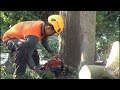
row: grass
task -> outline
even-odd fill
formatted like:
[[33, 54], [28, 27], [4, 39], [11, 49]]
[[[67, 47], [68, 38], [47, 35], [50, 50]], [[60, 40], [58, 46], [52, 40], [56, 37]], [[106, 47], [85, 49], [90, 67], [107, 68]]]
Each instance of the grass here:
[[[40, 73], [35, 72], [27, 67], [26, 71], [24, 77], [25, 75], [25, 79], [55, 79], [55, 77], [54, 72], [53, 74], [50, 70], [39, 72]], [[11, 74], [6, 72], [5, 69], [7, 67], [3, 66], [0, 66], [1, 78], [2, 79], [15, 79], [15, 74], [14, 76], [11, 72]]]

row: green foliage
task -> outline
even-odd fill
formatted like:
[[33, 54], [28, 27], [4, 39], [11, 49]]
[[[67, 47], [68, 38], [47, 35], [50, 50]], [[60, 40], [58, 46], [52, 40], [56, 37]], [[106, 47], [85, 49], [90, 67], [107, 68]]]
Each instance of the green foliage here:
[[31, 14], [33, 13], [30, 11], [0, 11], [1, 17], [0, 15], [1, 21], [0, 20], [1, 32], [1, 36], [2, 38], [3, 33], [15, 24], [19, 22], [30, 20], [38, 20], [40, 19], [36, 16]]
[[119, 36], [120, 32], [119, 30], [120, 24], [119, 20], [120, 22], [120, 12], [118, 11], [97, 11], [96, 20], [96, 45], [97, 49], [101, 49], [101, 53], [103, 54], [103, 58], [105, 59], [108, 58], [110, 51], [111, 46], [114, 41], [119, 41]]
[[15, 77], [11, 74], [9, 74], [5, 72], [5, 66], [0, 66], [0, 78], [3, 79], [13, 79]]
[[[37, 46], [39, 50], [39, 53], [41, 60], [48, 60], [52, 57], [47, 50], [43, 47], [41, 43], [40, 42]], [[49, 37], [48, 38], [48, 43], [50, 47], [54, 52], [54, 54], [58, 54], [58, 48], [59, 44], [58, 46], [58, 41], [59, 40], [53, 39], [57, 37], [55, 36], [51, 36]]]
[[[54, 72], [53, 74], [50, 70], [42, 71], [38, 73], [32, 70], [27, 67], [26, 71], [24, 77], [25, 75], [25, 79], [55, 79], [55, 77]], [[0, 74], [1, 72], [0, 76], [1, 74], [0, 79], [15, 79], [15, 75], [7, 73], [6, 74], [5, 67], [6, 66], [0, 66]]]

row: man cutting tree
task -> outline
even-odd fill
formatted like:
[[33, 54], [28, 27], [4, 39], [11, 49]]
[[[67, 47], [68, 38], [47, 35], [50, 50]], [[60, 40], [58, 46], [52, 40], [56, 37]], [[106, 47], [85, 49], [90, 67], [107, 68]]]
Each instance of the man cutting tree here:
[[39, 41], [41, 41], [41, 43], [44, 47], [52, 56], [56, 57], [58, 55], [54, 55], [54, 54], [53, 50], [51, 50], [47, 41], [47, 37], [55, 34], [55, 33], [59, 34], [63, 31], [64, 25], [64, 23], [62, 17], [59, 15], [52, 15], [48, 17], [48, 21], [39, 21], [41, 20], [35, 21], [29, 21], [21, 22], [16, 24], [7, 31], [4, 34], [2, 40], [7, 48], [13, 53], [13, 56], [15, 60], [15, 72], [16, 78], [20, 79], [23, 78], [26, 70], [26, 66], [28, 65], [32, 70], [39, 72], [41, 67], [40, 66], [39, 61], [39, 57], [36, 46]]

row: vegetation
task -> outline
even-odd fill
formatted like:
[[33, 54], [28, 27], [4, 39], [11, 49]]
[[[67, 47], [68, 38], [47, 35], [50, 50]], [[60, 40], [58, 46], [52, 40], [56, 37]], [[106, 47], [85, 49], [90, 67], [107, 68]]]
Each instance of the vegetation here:
[[96, 47], [98, 51], [99, 49], [99, 52], [103, 59], [105, 59], [109, 56], [110, 52], [110, 50], [114, 41], [120, 41], [119, 38], [120, 30], [119, 32], [120, 28], [120, 12], [118, 11], [97, 11], [96, 20]]
[[[119, 38], [120, 30], [119, 32], [120, 26], [120, 12], [118, 11], [97, 11], [96, 16], [96, 49], [97, 49], [100, 56], [105, 60], [107, 59], [110, 53], [111, 46], [114, 41], [120, 41]], [[0, 11], [0, 24], [1, 28], [0, 29], [0, 33], [1, 37], [0, 38], [0, 42], [2, 42], [1, 38], [2, 38], [3, 33], [15, 24], [19, 22], [31, 20], [46, 20], [49, 15], [53, 14], [57, 14], [60, 12], [56, 11]], [[51, 58], [50, 54], [40, 45], [38, 43], [38, 49], [40, 49], [40, 56], [41, 60], [47, 60]], [[5, 67], [4, 66], [0, 66], [1, 72], [1, 79], [13, 79], [14, 77], [13, 75], [9, 74], [7, 74], [4, 70]], [[29, 69], [27, 69], [26, 76], [29, 78], [33, 79], [38, 78], [38, 74]], [[50, 42], [50, 46], [54, 49], [56, 53], [58, 53], [57, 48], [58, 50], [58, 42], [53, 42], [53, 37], [51, 37], [47, 40]], [[48, 73], [44, 76], [49, 78], [51, 79], [54, 78], [54, 74]], [[0, 46], [1, 53], [3, 53], [7, 50], [4, 46]]]

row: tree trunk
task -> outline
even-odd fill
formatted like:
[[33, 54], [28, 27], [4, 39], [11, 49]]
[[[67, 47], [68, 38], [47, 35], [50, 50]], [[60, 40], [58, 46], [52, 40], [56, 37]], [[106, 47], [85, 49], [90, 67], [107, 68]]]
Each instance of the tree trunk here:
[[119, 26], [119, 32], [120, 30], [120, 14], [119, 16], [118, 24]]
[[85, 64], [94, 64], [95, 45], [95, 28], [96, 16], [96, 12], [94, 11], [61, 11], [60, 13], [63, 17], [65, 25], [63, 33], [59, 36], [59, 52], [61, 56], [61, 58], [65, 64], [69, 67], [71, 67], [77, 70], [78, 70], [81, 62], [82, 67]]
[[80, 12], [76, 11], [65, 11], [61, 12], [62, 15], [64, 20], [65, 26], [63, 33], [60, 35], [61, 40], [59, 41], [60, 43], [60, 53], [61, 57], [65, 64], [69, 67], [76, 68], [77, 70], [79, 63], [80, 65], [80, 43], [81, 45], [80, 40], [80, 31], [81, 33], [80, 24]]
[[90, 65], [94, 64], [94, 61], [95, 57], [94, 59], [95, 53], [95, 33], [96, 19], [96, 12], [94, 11], [84, 11], [80, 13], [80, 22], [81, 32], [79, 33], [83, 34], [81, 36], [82, 39], [81, 44], [83, 44], [79, 47], [81, 47], [81, 66], [88, 64], [86, 65]]

